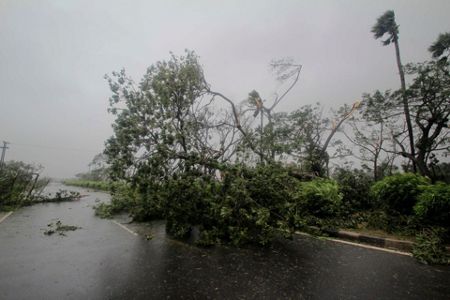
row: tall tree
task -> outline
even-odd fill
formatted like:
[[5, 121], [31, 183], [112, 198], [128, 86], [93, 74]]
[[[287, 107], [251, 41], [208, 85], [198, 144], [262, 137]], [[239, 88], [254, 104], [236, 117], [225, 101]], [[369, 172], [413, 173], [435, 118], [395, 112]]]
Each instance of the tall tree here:
[[214, 172], [217, 166], [232, 157], [236, 143], [236, 127], [229, 122], [229, 114], [223, 112], [213, 113], [214, 95], [209, 95], [203, 75], [203, 71], [194, 52], [187, 51], [185, 55], [178, 57], [174, 55], [167, 61], [160, 61], [148, 68], [146, 73], [138, 86], [126, 76], [125, 71], [114, 72], [112, 77], [106, 76], [113, 94], [110, 100], [110, 112], [117, 116], [113, 126], [114, 134], [106, 143], [105, 153], [111, 166], [111, 175], [115, 178], [129, 180], [135, 182], [143, 181], [148, 182], [150, 177], [154, 182], [178, 172]]
[[392, 140], [389, 136], [389, 132], [395, 124], [395, 118], [385, 118], [385, 112], [391, 96], [390, 90], [383, 93], [376, 91], [373, 95], [369, 94], [363, 94], [363, 100], [360, 108], [357, 113], [352, 116], [348, 123], [352, 131], [348, 133], [344, 130], [343, 133], [351, 143], [358, 147], [359, 154], [353, 153], [353, 156], [360, 160], [363, 164], [362, 166], [373, 173], [373, 180], [379, 180], [386, 172], [389, 173], [393, 168], [393, 164], [396, 154], [383, 151], [386, 146]]
[[[334, 148], [340, 144], [339, 140], [332, 140], [343, 124], [351, 116], [360, 103], [356, 103], [351, 107], [346, 105], [339, 110], [331, 119], [323, 116], [322, 109], [318, 102], [316, 105], [306, 105], [290, 113], [278, 113], [274, 115], [274, 143], [273, 147], [282, 159], [284, 155], [300, 163], [302, 167], [302, 171], [310, 174], [314, 176], [325, 177], [329, 175], [329, 163], [330, 157], [327, 150], [331, 147]], [[338, 148], [337, 151], [342, 150]]]
[[[395, 20], [395, 15], [394, 11], [390, 10], [381, 15], [378, 19], [376, 23], [372, 29], [375, 39], [379, 39], [388, 34], [388, 38], [382, 41], [384, 47], [393, 43], [395, 47], [397, 65], [398, 67], [401, 84], [401, 88], [403, 107], [408, 133], [411, 155], [415, 158], [415, 149], [413, 129], [410, 114], [410, 112], [407, 95], [406, 94], [406, 87], [404, 71], [401, 61], [400, 51], [399, 46], [399, 36], [398, 26]], [[413, 159], [412, 163], [414, 172], [416, 171], [416, 165]]]
[[416, 165], [418, 172], [422, 175], [435, 179], [432, 170], [437, 163], [439, 155], [448, 156], [450, 152], [450, 74], [450, 62], [434, 61], [429, 62], [411, 64], [405, 65], [405, 72], [413, 77], [411, 85], [406, 90], [414, 123], [414, 133], [416, 142], [414, 155], [404, 144], [408, 137], [404, 124], [396, 123], [398, 116], [403, 114], [403, 108], [401, 96], [401, 91], [394, 93], [390, 96], [382, 97], [378, 97], [384, 107], [381, 110], [378, 103], [373, 101], [367, 101], [368, 108], [380, 115], [381, 121], [377, 119], [377, 123], [391, 121], [394, 126], [390, 129], [393, 141], [395, 146], [391, 149], [382, 147], [384, 152], [400, 155]]
[[[430, 170], [431, 158], [438, 153], [442, 153], [447, 156], [450, 152], [450, 67], [449, 62], [435, 61], [429, 62], [406, 65], [406, 72], [415, 77], [407, 92], [411, 105], [411, 110], [417, 130], [416, 137], [416, 155], [411, 154], [411, 156], [421, 174], [427, 176], [434, 177]], [[400, 142], [399, 146], [402, 146]]]

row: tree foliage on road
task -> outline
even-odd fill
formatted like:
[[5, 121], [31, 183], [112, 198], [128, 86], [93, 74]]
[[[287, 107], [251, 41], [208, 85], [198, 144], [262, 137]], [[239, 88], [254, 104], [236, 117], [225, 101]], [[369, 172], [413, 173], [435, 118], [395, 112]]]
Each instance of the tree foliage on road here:
[[[222, 93], [214, 90], [207, 81], [197, 55], [189, 50], [182, 56], [171, 55], [170, 60], [158, 62], [149, 67], [140, 82], [136, 83], [122, 70], [106, 77], [112, 92], [109, 110], [116, 118], [113, 125], [114, 135], [107, 140], [105, 152], [111, 179], [122, 183], [119, 189], [113, 190], [113, 207], [130, 209], [136, 219], [163, 218], [167, 220], [167, 231], [178, 237], [185, 237], [195, 228], [199, 230], [200, 244], [228, 242], [236, 244], [251, 242], [265, 244], [278, 235], [289, 236], [295, 229], [303, 226], [331, 224], [330, 219], [347, 218], [356, 211], [349, 204], [360, 210], [369, 210], [376, 207], [369, 194], [370, 176], [376, 181], [392, 174], [397, 170], [396, 160], [404, 159], [411, 169], [434, 180], [438, 179], [439, 159], [449, 153], [449, 102], [450, 90], [449, 63], [441, 58], [446, 52], [445, 36], [440, 38], [430, 49], [438, 60], [403, 66], [400, 60], [397, 25], [393, 11], [388, 11], [378, 19], [372, 30], [376, 39], [387, 35], [384, 45], [394, 43], [401, 80], [400, 90], [364, 94], [362, 101], [340, 107], [331, 116], [319, 105], [304, 105], [291, 112], [276, 112], [277, 105], [286, 97], [299, 81], [302, 66], [288, 59], [274, 61], [271, 65], [277, 77], [284, 85], [284, 90], [271, 101], [256, 90], [251, 91], [244, 102], [237, 103]], [[361, 166], [373, 176], [360, 171], [341, 170], [337, 175], [339, 184], [328, 180], [331, 159], [342, 158], [350, 154], [353, 146], [359, 150], [353, 155], [363, 162]], [[412, 77], [408, 87], [405, 82], [405, 75]], [[345, 136], [352, 146], [343, 142]], [[361, 192], [356, 199], [348, 199]], [[363, 178], [364, 184], [355, 183]]]

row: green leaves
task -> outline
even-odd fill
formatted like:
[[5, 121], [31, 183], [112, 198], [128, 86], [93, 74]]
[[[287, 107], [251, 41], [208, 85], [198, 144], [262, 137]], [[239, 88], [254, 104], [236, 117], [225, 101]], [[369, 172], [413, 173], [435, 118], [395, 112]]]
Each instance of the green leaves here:
[[371, 192], [379, 207], [386, 211], [389, 214], [395, 215], [399, 214], [406, 215], [411, 215], [413, 211], [413, 208], [417, 201], [419, 195], [430, 183], [429, 179], [412, 173], [406, 173], [402, 174], [398, 174], [386, 177], [374, 184], [371, 188]]
[[450, 55], [450, 32], [445, 32], [447, 33], [439, 34], [439, 35], [437, 39], [428, 49], [431, 53], [433, 58], [435, 58], [435, 59], [439, 58], [445, 54], [445, 52], [448, 52], [446, 57], [443, 58], [447, 59], [448, 55]]
[[423, 263], [428, 264], [441, 264], [446, 265], [450, 264], [450, 256], [446, 250], [444, 240], [444, 236], [449, 233], [438, 227], [433, 228], [425, 229], [416, 236], [416, 242], [412, 252], [414, 257]]
[[377, 23], [372, 27], [372, 32], [376, 40], [382, 37], [386, 34], [390, 36], [385, 40], [383, 41], [383, 45], [388, 45], [392, 42], [396, 41], [398, 38], [398, 25], [396, 24], [394, 11], [388, 10], [382, 15], [377, 19]]
[[321, 218], [326, 218], [338, 216], [341, 212], [342, 194], [340, 193], [338, 184], [334, 180], [320, 179], [316, 179], [309, 182], [301, 182], [298, 186], [298, 190], [295, 195], [296, 200], [303, 214]]
[[450, 231], [450, 185], [443, 183], [438, 183], [435, 185], [427, 187], [419, 196], [417, 204], [414, 206], [414, 210], [415, 214], [423, 224], [427, 224], [437, 226], [441, 226], [445, 227]]

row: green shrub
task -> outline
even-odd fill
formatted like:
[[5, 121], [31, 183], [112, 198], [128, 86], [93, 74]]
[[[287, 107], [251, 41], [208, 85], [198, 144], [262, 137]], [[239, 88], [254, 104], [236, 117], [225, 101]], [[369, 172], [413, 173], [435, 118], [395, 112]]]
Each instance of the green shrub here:
[[289, 176], [286, 170], [279, 166], [259, 166], [255, 168], [239, 167], [224, 172], [224, 178], [220, 181], [213, 177], [203, 175], [199, 176], [187, 175], [179, 176], [169, 181], [166, 187], [167, 201], [165, 216], [167, 221], [166, 225], [168, 232], [177, 237], [186, 237], [194, 227], [199, 229], [198, 245], [208, 245], [220, 243], [231, 243], [237, 245], [249, 243], [267, 244], [278, 235], [290, 235], [292, 231], [289, 225], [288, 210], [289, 212], [292, 191], [297, 183], [295, 179]]
[[111, 199], [110, 203], [100, 203], [94, 207], [96, 215], [102, 218], [111, 218], [113, 215], [123, 211], [130, 211], [131, 208], [136, 207], [135, 201], [137, 194], [134, 189], [129, 186], [128, 184], [120, 182], [116, 182], [116, 183], [109, 185], [111, 195]]
[[176, 176], [169, 180], [166, 185], [166, 191], [167, 195], [165, 211], [166, 223], [166, 231], [177, 238], [183, 238], [188, 236], [193, 226], [202, 224], [206, 224], [211, 221], [211, 216], [206, 213], [209, 209], [211, 204], [217, 200], [215, 198], [218, 193], [219, 184], [211, 177], [207, 176], [196, 176], [188, 174], [184, 174], [181, 176]]
[[137, 185], [127, 202], [131, 204], [130, 210], [135, 219], [144, 220], [155, 218], [166, 218], [166, 228], [167, 232], [177, 238], [187, 238], [193, 231], [198, 232], [199, 239], [195, 242], [203, 246], [221, 243], [231, 243], [237, 245], [249, 243], [267, 244], [278, 235], [290, 236], [292, 233], [293, 213], [295, 206], [292, 195], [299, 181], [289, 175], [286, 169], [278, 165], [260, 165], [256, 167], [247, 167], [238, 165], [229, 168], [223, 172], [221, 181], [212, 175], [203, 174], [194, 170], [180, 174], [176, 174], [159, 183], [144, 181]]
[[10, 161], [5, 163], [0, 171], [0, 210], [8, 209], [12, 209], [26, 205], [30, 205], [42, 199], [41, 195], [45, 187], [46, 187], [50, 180], [46, 178], [39, 178], [39, 172], [41, 168], [19, 161]]
[[383, 210], [376, 210], [368, 212], [367, 217], [366, 227], [370, 229], [379, 229], [387, 232], [401, 235], [406, 236], [414, 236], [417, 231], [417, 224], [412, 216], [398, 215], [394, 216], [390, 214]]
[[428, 228], [430, 229], [425, 229], [416, 236], [416, 242], [412, 252], [414, 257], [423, 263], [432, 264], [450, 264], [450, 257], [445, 248], [443, 240], [446, 233], [446, 230], [442, 228]]
[[417, 201], [417, 199], [420, 194], [430, 183], [428, 178], [412, 173], [405, 173], [401, 174], [398, 174], [386, 177], [372, 185], [371, 192], [377, 206], [385, 211], [390, 215], [403, 215], [410, 216], [413, 212], [413, 208]]
[[243, 167], [228, 173], [224, 178], [220, 206], [215, 208], [216, 216], [220, 221], [220, 226], [226, 228], [226, 239], [231, 240], [233, 244], [252, 243], [267, 244], [278, 235], [289, 236], [292, 232], [292, 222], [293, 210], [295, 202], [292, 196], [298, 181], [290, 176], [285, 168], [278, 165], [259, 165], [255, 168]]
[[342, 200], [342, 207], [345, 213], [351, 213], [366, 210], [372, 208], [372, 203], [370, 195], [370, 188], [373, 181], [370, 175], [365, 172], [361, 170], [350, 170], [341, 168], [333, 175], [339, 185], [339, 190], [343, 197]]
[[428, 187], [418, 196], [418, 202], [414, 207], [414, 211], [421, 224], [441, 226], [450, 229], [450, 185], [443, 183], [439, 183]]
[[139, 221], [159, 219], [164, 219], [165, 213], [167, 195], [165, 193], [164, 187], [159, 183], [152, 181], [147, 181], [136, 186], [134, 190], [128, 187], [128, 191], [124, 190], [120, 193], [120, 196], [113, 197], [122, 203], [130, 212], [135, 220]]
[[334, 218], [340, 215], [342, 202], [342, 194], [340, 193], [338, 184], [334, 180], [320, 179], [316, 179], [309, 182], [302, 182], [298, 185], [298, 189], [295, 194], [295, 198], [297, 202], [299, 212], [306, 217], [312, 216], [312, 217], [320, 219]]
[[112, 218], [113, 214], [113, 210], [111, 204], [105, 203], [100, 203], [94, 207], [95, 211], [95, 215], [101, 218], [107, 219]]

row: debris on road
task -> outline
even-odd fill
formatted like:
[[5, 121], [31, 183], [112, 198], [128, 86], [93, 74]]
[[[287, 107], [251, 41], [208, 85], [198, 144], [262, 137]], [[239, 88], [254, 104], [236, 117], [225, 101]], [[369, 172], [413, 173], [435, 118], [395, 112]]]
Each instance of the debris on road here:
[[54, 223], [53, 222], [48, 224], [48, 228], [45, 232], [44, 230], [44, 234], [49, 236], [54, 234], [57, 233], [61, 236], [66, 236], [65, 232], [70, 231], [74, 231], [78, 229], [81, 229], [81, 227], [70, 225], [69, 225], [61, 224], [63, 223], [59, 220]]

